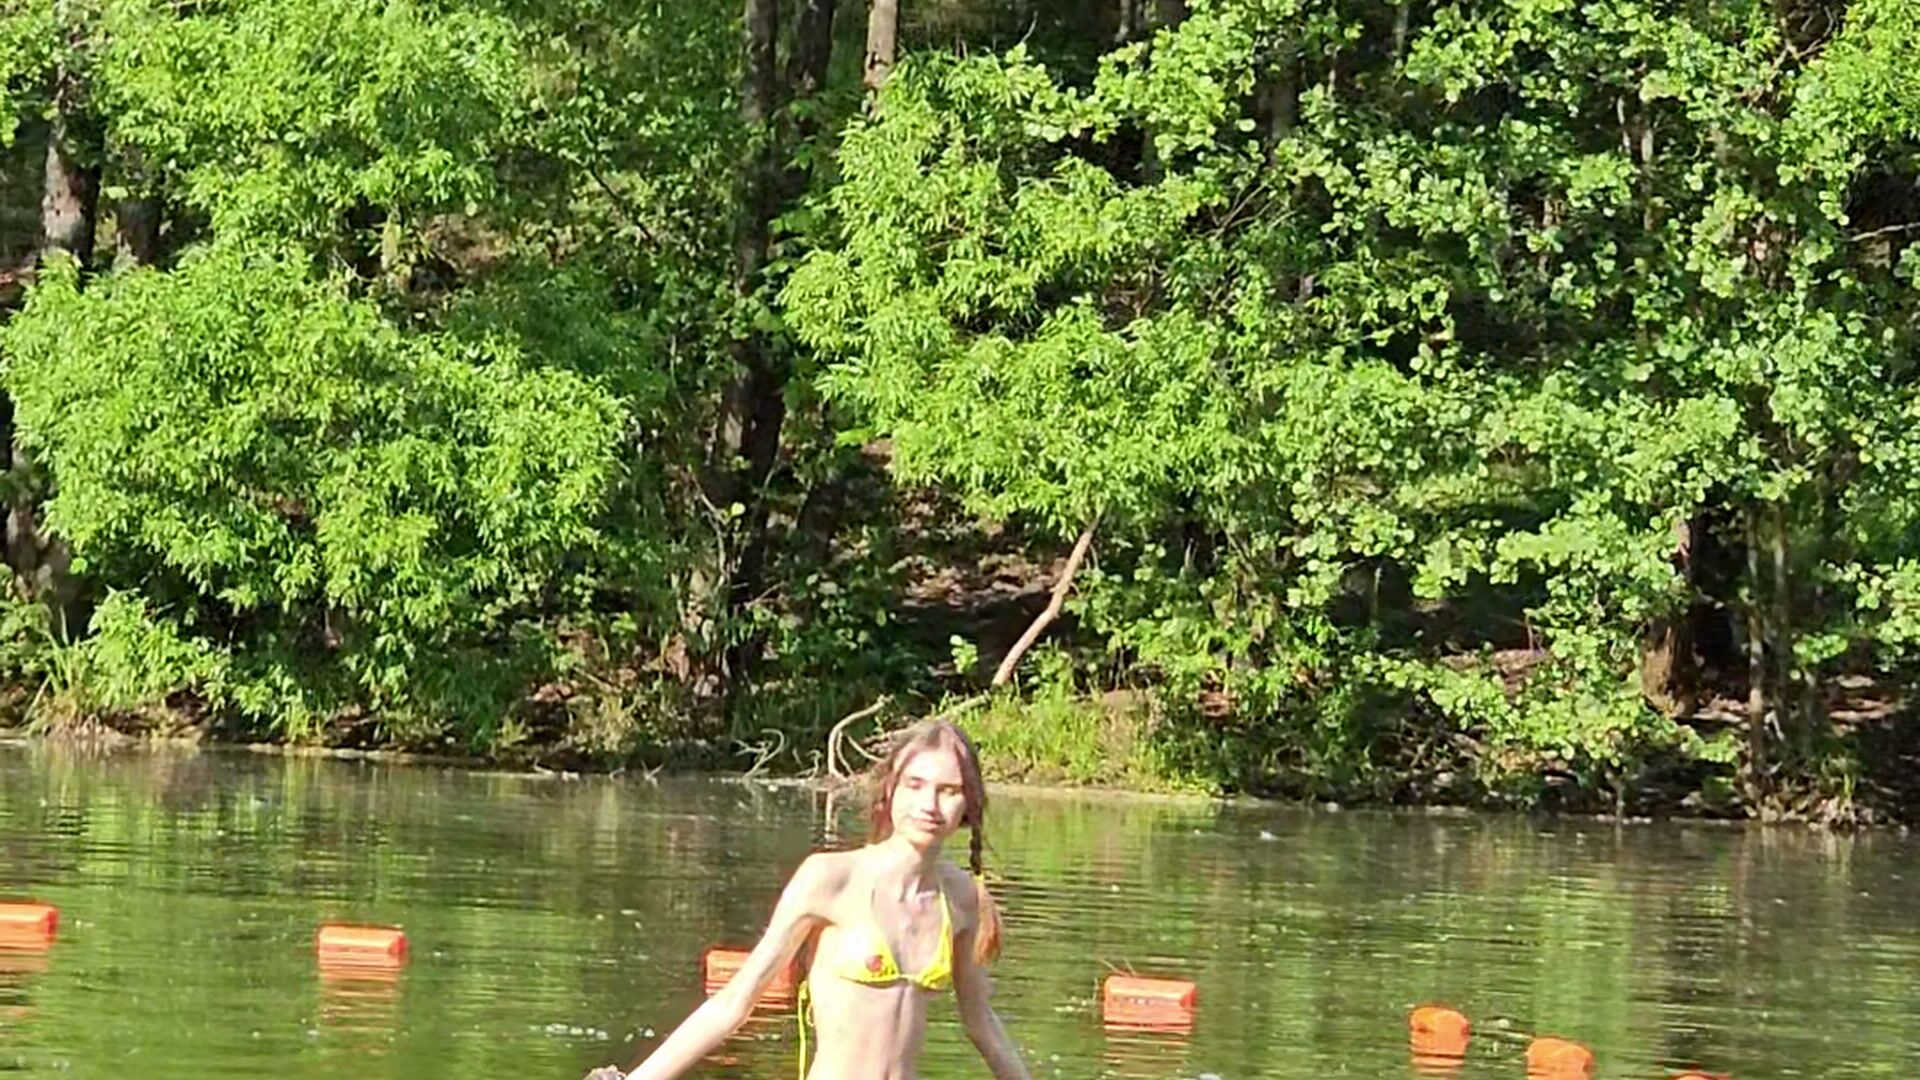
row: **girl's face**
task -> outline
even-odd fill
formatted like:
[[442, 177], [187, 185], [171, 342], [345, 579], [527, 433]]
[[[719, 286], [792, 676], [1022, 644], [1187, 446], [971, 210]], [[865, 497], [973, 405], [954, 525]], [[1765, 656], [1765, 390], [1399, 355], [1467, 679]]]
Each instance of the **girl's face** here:
[[960, 828], [966, 811], [963, 776], [958, 754], [949, 747], [933, 746], [912, 752], [901, 768], [892, 793], [889, 810], [894, 833], [920, 849], [938, 845]]

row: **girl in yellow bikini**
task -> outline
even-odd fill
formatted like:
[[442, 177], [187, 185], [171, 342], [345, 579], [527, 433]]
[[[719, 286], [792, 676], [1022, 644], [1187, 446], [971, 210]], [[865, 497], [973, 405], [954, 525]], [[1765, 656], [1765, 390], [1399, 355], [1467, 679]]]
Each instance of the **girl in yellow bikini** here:
[[[720, 1044], [748, 1018], [762, 990], [804, 952], [808, 958], [801, 992], [803, 1048], [809, 1010], [817, 1038], [817, 1052], [809, 1065], [802, 1050], [802, 1080], [914, 1080], [933, 996], [952, 988], [964, 1028], [997, 1080], [1030, 1080], [1028, 1069], [990, 1003], [991, 981], [986, 967], [999, 952], [1001, 929], [997, 909], [980, 876], [985, 793], [975, 749], [957, 725], [932, 720], [908, 729], [874, 770], [871, 843], [857, 850], [814, 854], [802, 863], [780, 897], [766, 932], [731, 981], [690, 1015], [626, 1080], [673, 1080]], [[970, 874], [942, 857], [944, 842], [962, 827], [970, 829]], [[620, 1069], [607, 1066], [590, 1073], [587, 1080], [622, 1080]]]

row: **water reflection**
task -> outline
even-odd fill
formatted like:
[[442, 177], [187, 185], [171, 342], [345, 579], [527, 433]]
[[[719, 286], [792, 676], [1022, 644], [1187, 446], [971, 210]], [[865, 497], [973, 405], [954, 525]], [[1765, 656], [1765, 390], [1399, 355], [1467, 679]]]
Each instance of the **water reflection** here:
[[[1558, 1033], [1594, 1048], [1601, 1077], [1658, 1077], [1691, 1068], [1740, 1076], [1868, 1077], [1900, 1074], [1920, 1057], [1919, 901], [1909, 883], [1916, 845], [1891, 833], [1846, 837], [1797, 830], [1286, 811], [1273, 808], [998, 793], [988, 827], [989, 870], [1007, 914], [1007, 958], [996, 973], [1000, 1006], [1041, 1077], [1220, 1077], [1226, 1080], [1447, 1075], [1467, 1080], [1521, 1075], [1529, 1036]], [[145, 1077], [376, 1075], [406, 1080], [471, 1073], [565, 1077], [650, 1047], [700, 999], [700, 956], [710, 945], [751, 942], [787, 873], [824, 837], [858, 838], [859, 806], [804, 792], [695, 781], [513, 776], [215, 753], [85, 759], [40, 748], [0, 748], [0, 894], [57, 903], [65, 921], [45, 952], [0, 951], [0, 1070], [70, 1076], [136, 1069]], [[1191, 980], [1200, 988], [1191, 1030], [1119, 1030], [1102, 1026], [1099, 981], [1114, 969]], [[345, 977], [317, 965], [313, 932], [323, 921], [405, 926], [413, 953], [390, 978]], [[791, 1076], [795, 1048], [790, 1014], [762, 1016], [701, 1074], [766, 1080]], [[1475, 1025], [1464, 1061], [1415, 1063], [1409, 1052], [1407, 1011], [1434, 1001], [1458, 1007]], [[982, 1074], [956, 1023], [943, 1019], [929, 1040], [927, 1076]]]
[[[1117, 1078], [1155, 1078], [1192, 1075], [1190, 1032], [1171, 1027], [1159, 1030], [1111, 1025], [1104, 1028], [1102, 1075]], [[1046, 1064], [1057, 1065], [1057, 1060]]]
[[400, 977], [398, 971], [367, 967], [356, 970], [339, 968], [323, 969], [319, 972], [320, 999], [317, 1019], [323, 1033], [346, 1037], [349, 1045], [362, 1046], [391, 1042], [399, 1028]]

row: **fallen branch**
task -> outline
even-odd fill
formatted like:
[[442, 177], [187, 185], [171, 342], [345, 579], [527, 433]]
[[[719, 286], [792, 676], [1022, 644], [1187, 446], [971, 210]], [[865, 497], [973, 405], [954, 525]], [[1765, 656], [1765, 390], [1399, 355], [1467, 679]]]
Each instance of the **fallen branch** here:
[[1000, 687], [1010, 682], [1020, 660], [1061, 612], [1075, 575], [1090, 549], [1098, 520], [1097, 516], [1088, 523], [1078, 539], [1053, 589], [1048, 605], [1033, 622], [1001, 662], [992, 679], [991, 686]]
[[[830, 784], [850, 782], [854, 779], [852, 772], [842, 772], [841, 762], [849, 757], [842, 750], [843, 745], [856, 751], [870, 763], [885, 757], [887, 740], [895, 734], [882, 728], [865, 742], [845, 734], [852, 725], [874, 715], [890, 703], [890, 697], [884, 696], [876, 702], [841, 719], [829, 733], [827, 744], [827, 779]], [[990, 699], [990, 693], [980, 693], [954, 703], [937, 713], [925, 718], [923, 722], [950, 720]]]
[[[838, 750], [848, 728], [853, 724], [879, 713], [890, 701], [889, 696], [883, 696], [872, 704], [842, 718], [830, 731], [827, 743], [827, 776], [830, 781], [837, 781], [848, 778], [842, 774], [839, 765], [842, 756]], [[864, 747], [860, 747], [862, 753], [866, 753]], [[859, 746], [857, 740], [854, 745]]]
[[950, 720], [962, 713], [990, 699], [991, 695], [987, 693], [981, 693], [966, 698], [949, 706], [933, 716], [925, 718], [929, 721]]
[[1905, 222], [1882, 227], [1854, 234], [1849, 237], [1849, 242], [1858, 243], [1896, 234], [1920, 230], [1920, 222]]

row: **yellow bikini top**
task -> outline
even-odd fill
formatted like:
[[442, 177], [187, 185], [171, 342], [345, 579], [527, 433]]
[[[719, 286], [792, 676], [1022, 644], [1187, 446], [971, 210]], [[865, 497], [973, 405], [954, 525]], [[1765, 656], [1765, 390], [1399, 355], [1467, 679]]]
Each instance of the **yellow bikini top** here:
[[[951, 912], [945, 893], [942, 889], [939, 896], [942, 921], [939, 939], [934, 956], [922, 971], [911, 975], [901, 972], [890, 947], [870, 911], [865, 932], [846, 931], [838, 936], [839, 945], [833, 956], [826, 958], [830, 973], [853, 982], [869, 985], [882, 985], [905, 981], [923, 990], [935, 992], [947, 989], [952, 984], [953, 930]], [[811, 1023], [811, 995], [809, 983], [802, 981], [798, 990], [799, 1052], [798, 1080], [806, 1080], [808, 1069], [808, 1029]]]
[[953, 932], [951, 911], [943, 889], [938, 893], [942, 922], [935, 954], [923, 970], [914, 974], [902, 973], [881, 929], [870, 919], [864, 932], [843, 932], [839, 937], [839, 947], [829, 961], [829, 971], [843, 979], [867, 985], [882, 985], [904, 980], [926, 991], [939, 991], [949, 988], [952, 978]]

